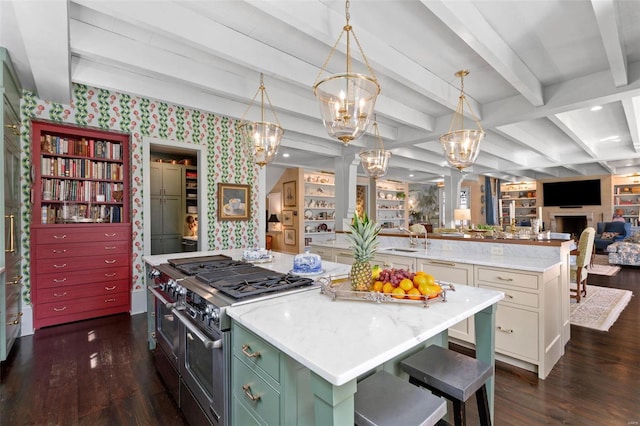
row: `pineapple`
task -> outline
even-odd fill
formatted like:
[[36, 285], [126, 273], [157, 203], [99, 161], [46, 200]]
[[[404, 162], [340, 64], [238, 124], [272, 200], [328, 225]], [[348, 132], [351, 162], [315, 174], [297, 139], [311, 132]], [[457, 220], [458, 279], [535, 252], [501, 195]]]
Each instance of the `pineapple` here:
[[353, 249], [355, 262], [353, 264], [351, 270], [351, 284], [353, 290], [364, 291], [370, 290], [372, 282], [372, 270], [370, 261], [374, 256], [379, 243], [377, 239], [380, 228], [376, 222], [371, 222], [364, 212], [361, 219], [356, 213], [353, 219], [350, 228], [351, 233], [345, 236]]

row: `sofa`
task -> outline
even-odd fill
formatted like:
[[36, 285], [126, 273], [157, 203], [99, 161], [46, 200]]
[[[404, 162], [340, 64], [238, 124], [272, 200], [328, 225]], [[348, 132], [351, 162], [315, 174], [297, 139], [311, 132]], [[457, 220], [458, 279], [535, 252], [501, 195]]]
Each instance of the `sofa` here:
[[636, 266], [640, 266], [640, 233], [638, 233], [622, 241], [615, 242], [607, 246], [608, 258], [609, 264]]
[[622, 241], [631, 235], [631, 223], [613, 221], [615, 222], [601, 222], [597, 223], [596, 233], [594, 241], [594, 246], [597, 252], [607, 252], [607, 247], [611, 244]]

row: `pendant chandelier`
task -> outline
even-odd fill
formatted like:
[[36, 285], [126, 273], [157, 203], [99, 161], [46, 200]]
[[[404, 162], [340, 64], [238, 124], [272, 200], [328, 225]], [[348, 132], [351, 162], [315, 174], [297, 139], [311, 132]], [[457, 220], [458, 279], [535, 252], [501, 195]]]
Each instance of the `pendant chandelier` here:
[[[279, 122], [276, 114], [272, 106], [263, 81], [263, 75], [261, 72], [260, 77], [260, 85], [254, 96], [242, 117], [239, 126], [243, 141], [247, 144], [250, 149], [253, 160], [256, 164], [262, 167], [269, 163], [274, 159], [281, 141], [284, 131]], [[251, 122], [244, 119], [251, 108], [259, 93], [261, 99], [260, 110], [260, 121]], [[265, 121], [265, 97], [273, 115], [275, 123]]]
[[[480, 143], [485, 135], [481, 125], [477, 117], [473, 111], [464, 94], [464, 77], [469, 74], [469, 70], [460, 70], [455, 75], [461, 79], [461, 90], [457, 107], [449, 126], [449, 131], [440, 137], [440, 141], [446, 158], [450, 165], [461, 171], [474, 163], [479, 152]], [[465, 102], [478, 128], [476, 129], [464, 129], [464, 106]]]
[[[349, 8], [350, 2], [346, 0], [346, 23], [320, 71], [313, 87], [314, 93], [320, 104], [322, 119], [328, 134], [332, 137], [342, 141], [345, 146], [352, 140], [360, 138], [368, 128], [374, 109], [376, 99], [381, 90], [373, 71], [349, 22], [350, 18]], [[346, 32], [346, 69], [344, 73], [333, 74], [321, 80], [320, 79], [335, 51], [338, 44]], [[352, 35], [370, 75], [354, 73], [352, 69], [351, 42]]]
[[364, 150], [360, 153], [361, 163], [365, 173], [369, 177], [375, 179], [386, 175], [388, 164], [391, 154], [391, 152], [385, 150], [379, 132], [377, 120], [374, 119], [373, 125], [374, 129], [375, 139], [378, 143], [378, 148], [373, 142], [373, 148], [368, 150]]

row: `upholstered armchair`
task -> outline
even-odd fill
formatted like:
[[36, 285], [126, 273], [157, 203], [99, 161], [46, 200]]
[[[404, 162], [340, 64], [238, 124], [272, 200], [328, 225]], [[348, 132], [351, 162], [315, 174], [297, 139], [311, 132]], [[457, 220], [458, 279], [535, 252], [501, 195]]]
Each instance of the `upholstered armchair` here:
[[597, 223], [596, 236], [595, 234], [594, 244], [596, 251], [606, 252], [608, 246], [613, 243], [618, 241], [622, 241], [631, 234], [631, 223], [625, 222], [601, 222]]

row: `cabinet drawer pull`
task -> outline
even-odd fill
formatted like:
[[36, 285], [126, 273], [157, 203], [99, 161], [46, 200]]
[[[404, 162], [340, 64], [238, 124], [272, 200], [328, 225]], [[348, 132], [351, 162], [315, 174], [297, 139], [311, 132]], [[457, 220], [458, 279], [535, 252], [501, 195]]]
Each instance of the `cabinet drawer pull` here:
[[13, 253], [16, 251], [15, 246], [15, 215], [11, 214], [12, 215], [5, 215], [5, 219], [9, 218], [10, 222], [9, 231], [9, 247], [7, 250], [5, 247], [5, 253]]
[[114, 237], [118, 234], [116, 233], [114, 233], [110, 234], [106, 233], [103, 235], [106, 237]]
[[65, 292], [58, 294], [59, 293], [54, 293], [54, 297], [63, 297], [67, 295], [67, 292]]
[[251, 350], [249, 345], [244, 344], [243, 346], [242, 344], [242, 351], [244, 355], [250, 358], [260, 357], [261, 355], [259, 351], [257, 352], [248, 352]]
[[54, 307], [53, 310], [56, 312], [61, 312], [67, 309], [67, 306], [63, 306], [65, 307], [59, 308]]
[[104, 262], [108, 264], [112, 264], [116, 263], [116, 262], [115, 258], [114, 260], [106, 260], [105, 258]]
[[66, 282], [67, 278], [66, 277], [62, 279], [53, 279], [53, 282], [57, 283], [61, 283]]
[[500, 326], [498, 326], [497, 329], [502, 332], [509, 334], [511, 334], [515, 331], [512, 329], [504, 329]]
[[68, 236], [65, 234], [61, 234], [63, 235], [53, 235], [53, 238], [56, 239], [64, 239]]
[[21, 285], [20, 283], [23, 277], [24, 276], [20, 275], [15, 277], [14, 281], [8, 281], [4, 284], [9, 285]]
[[114, 246], [107, 246], [103, 249], [108, 250], [113, 250], [117, 248]]
[[56, 268], [63, 268], [67, 266], [67, 264], [65, 263], [61, 265], [58, 265], [54, 264], [53, 267]]
[[105, 299], [105, 303], [117, 302], [115, 301], [118, 299], [113, 298], [109, 299]]
[[251, 390], [250, 386], [247, 384], [246, 384], [242, 386], [242, 388], [245, 394], [251, 401], [256, 402], [260, 400], [261, 399], [260, 395], [254, 395]]
[[113, 277], [117, 275], [117, 273], [105, 273], [104, 276], [107, 277]]
[[510, 277], [505, 277], [497, 276], [497, 279], [502, 281], [506, 281], [509, 282], [514, 281], [514, 279]]
[[7, 325], [16, 325], [20, 324], [20, 318], [24, 315], [22, 314], [24, 313], [20, 312], [16, 314], [15, 319], [16, 320], [7, 323]]
[[510, 299], [514, 299], [514, 296], [513, 296], [509, 294], [505, 293], [505, 297], [506, 297]]
[[391, 268], [392, 266], [392, 265], [386, 262], [384, 262], [383, 265], [384, 269]]
[[111, 291], [115, 289], [116, 289], [117, 286], [114, 286], [110, 287], [105, 287], [106, 292], [107, 291]]
[[51, 251], [55, 254], [62, 254], [66, 253], [67, 250], [65, 249], [61, 250], [57, 250], [55, 249]]
[[456, 265], [454, 262], [441, 261], [435, 260], [430, 260], [429, 263], [432, 264], [439, 265], [452, 266], [452, 267]]
[[338, 255], [342, 256], [349, 257], [353, 256], [352, 253], [338, 253]]

